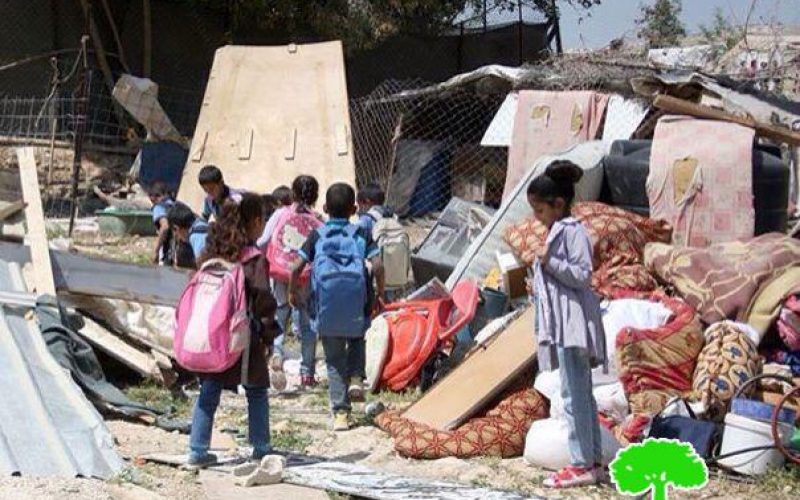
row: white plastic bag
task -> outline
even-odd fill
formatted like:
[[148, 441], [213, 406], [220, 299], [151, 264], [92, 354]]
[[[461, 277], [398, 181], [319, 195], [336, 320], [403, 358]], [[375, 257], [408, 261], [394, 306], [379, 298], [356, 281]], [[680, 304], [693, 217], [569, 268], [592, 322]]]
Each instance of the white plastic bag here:
[[[629, 407], [622, 383], [616, 382], [611, 384], [594, 384], [593, 392], [597, 405], [598, 411], [610, 416], [617, 422], [621, 422], [629, 413]], [[561, 383], [559, 371], [555, 370], [548, 372], [542, 372], [537, 375], [534, 385], [535, 389], [550, 401], [550, 417], [556, 417], [564, 416], [563, 403], [561, 395]]]
[[[533, 422], [528, 432], [523, 457], [528, 464], [552, 470], [558, 470], [570, 464], [570, 459], [568, 443], [568, 428], [566, 420], [559, 418], [550, 418]], [[610, 463], [614, 458], [620, 446], [612, 434], [600, 425], [603, 460], [603, 465]]]

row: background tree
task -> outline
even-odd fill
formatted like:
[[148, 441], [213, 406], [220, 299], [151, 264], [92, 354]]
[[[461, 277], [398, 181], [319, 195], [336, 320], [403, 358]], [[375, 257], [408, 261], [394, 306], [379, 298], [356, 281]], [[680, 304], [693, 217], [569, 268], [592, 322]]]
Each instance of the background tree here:
[[745, 28], [736, 26], [729, 22], [725, 16], [722, 8], [718, 7], [715, 10], [713, 23], [709, 26], [704, 25], [700, 25], [701, 32], [707, 43], [712, 44], [722, 44], [729, 50], [734, 48], [745, 37]]
[[[394, 34], [415, 34], [436, 35], [452, 28], [456, 19], [468, 9], [480, 13], [484, 4], [484, 0], [180, 0], [190, 2], [199, 7], [213, 10], [229, 19], [232, 40], [237, 31], [259, 30], [271, 33], [276, 37], [301, 41], [315, 39], [342, 39], [349, 51], [367, 48]], [[523, 4], [549, 14], [565, 5], [586, 9], [599, 4], [602, 0], [525, 0]], [[512, 11], [518, 8], [519, 0], [486, 0], [487, 9], [506, 11]]]
[[705, 463], [690, 444], [675, 440], [659, 439], [647, 439], [644, 443], [632, 445], [620, 451], [615, 459], [609, 466], [611, 479], [620, 493], [633, 496], [643, 495], [649, 490], [651, 494], [651, 500], [667, 500], [669, 487], [685, 490], [704, 488], [708, 481], [708, 470]]
[[655, 0], [654, 5], [640, 5], [641, 17], [635, 21], [640, 26], [639, 37], [647, 42], [648, 48], [659, 48], [678, 45], [681, 39], [686, 36], [686, 30], [679, 18], [682, 11], [682, 0]]

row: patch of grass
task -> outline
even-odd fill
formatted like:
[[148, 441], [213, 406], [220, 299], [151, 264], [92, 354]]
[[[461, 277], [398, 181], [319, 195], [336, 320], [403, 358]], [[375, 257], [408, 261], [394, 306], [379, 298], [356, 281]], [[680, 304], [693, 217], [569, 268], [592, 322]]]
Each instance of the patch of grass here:
[[800, 467], [788, 466], [790, 467], [774, 468], [769, 470], [760, 478], [759, 485], [759, 489], [765, 493], [769, 492], [780, 493], [786, 493], [788, 488], [789, 492], [800, 493]]
[[379, 401], [387, 405], [393, 404], [398, 405], [406, 405], [414, 402], [421, 397], [420, 391], [416, 388], [401, 392], [382, 391], [377, 394], [367, 393], [366, 399], [368, 403], [375, 401]]
[[294, 425], [290, 425], [286, 430], [273, 433], [271, 441], [272, 446], [281, 451], [291, 451], [303, 453], [307, 447], [312, 444], [313, 438]]
[[190, 416], [192, 408], [190, 399], [185, 397], [179, 397], [168, 389], [149, 381], [141, 385], [128, 387], [124, 392], [131, 399], [135, 401], [149, 406], [178, 418], [182, 418]]

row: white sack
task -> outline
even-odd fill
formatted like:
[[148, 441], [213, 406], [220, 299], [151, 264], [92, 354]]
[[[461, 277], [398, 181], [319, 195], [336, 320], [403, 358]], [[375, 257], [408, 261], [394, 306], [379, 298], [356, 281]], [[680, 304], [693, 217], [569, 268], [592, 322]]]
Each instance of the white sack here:
[[[533, 422], [528, 432], [523, 457], [528, 464], [552, 470], [558, 470], [570, 464], [568, 441], [568, 428], [567, 423], [564, 419], [550, 418]], [[612, 461], [620, 448], [619, 444], [612, 434], [600, 425], [603, 457], [603, 464], [606, 465]]]

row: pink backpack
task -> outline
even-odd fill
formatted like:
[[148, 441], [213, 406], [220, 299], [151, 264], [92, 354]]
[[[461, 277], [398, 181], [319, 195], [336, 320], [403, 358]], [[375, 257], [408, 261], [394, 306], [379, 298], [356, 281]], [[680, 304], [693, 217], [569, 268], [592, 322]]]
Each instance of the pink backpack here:
[[[267, 247], [267, 256], [270, 266], [270, 278], [280, 282], [288, 282], [290, 278], [292, 265], [298, 255], [298, 251], [312, 232], [323, 224], [315, 213], [309, 209], [298, 212], [295, 204], [281, 213]], [[311, 267], [307, 265], [300, 277], [301, 283], [306, 284], [310, 277]]]
[[177, 363], [187, 370], [197, 373], [222, 373], [237, 363], [250, 342], [250, 330], [243, 264], [261, 255], [255, 248], [249, 247], [244, 251], [239, 263], [234, 264], [220, 259], [210, 259], [194, 274], [180, 298], [176, 309], [173, 348]]

